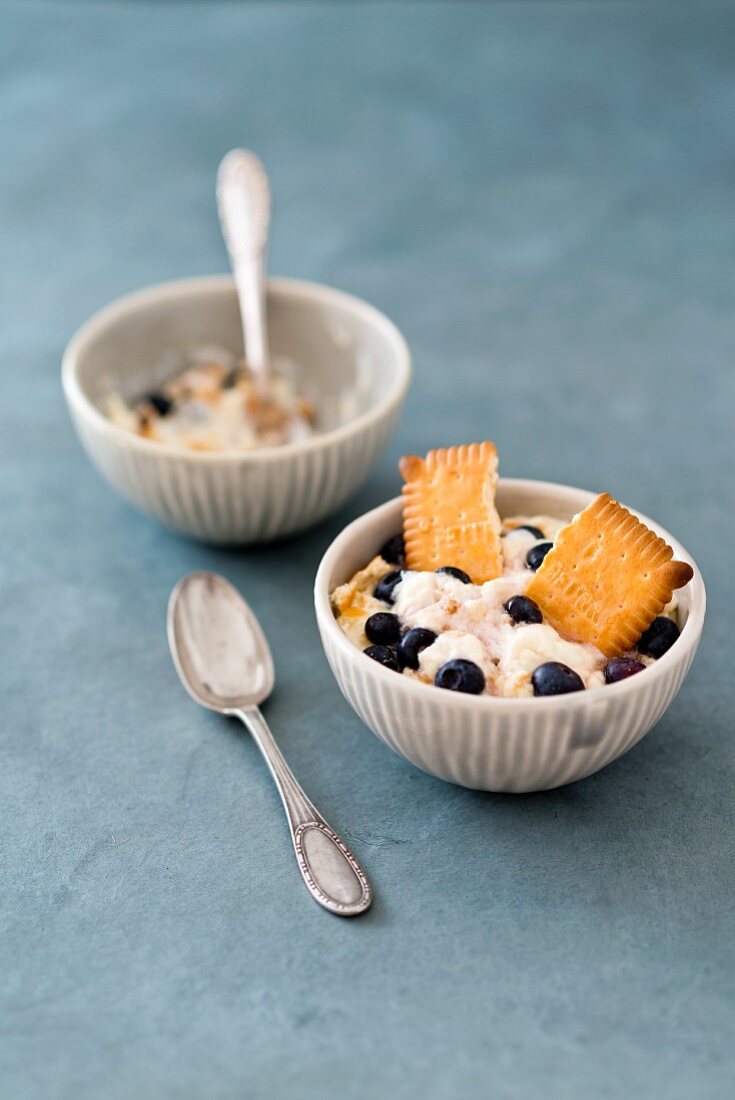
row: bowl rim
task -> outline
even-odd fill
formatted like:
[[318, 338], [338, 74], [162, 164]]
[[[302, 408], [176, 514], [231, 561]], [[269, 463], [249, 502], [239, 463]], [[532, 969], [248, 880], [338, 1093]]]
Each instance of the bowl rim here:
[[[618, 682], [579, 692], [549, 697], [519, 697], [477, 696], [443, 690], [432, 685], [401, 677], [377, 662], [368, 660], [361, 666], [364, 675], [375, 676], [393, 690], [416, 695], [426, 703], [433, 699], [437, 706], [451, 705], [460, 708], [483, 708], [487, 714], [524, 709], [534, 712], [540, 707], [583, 706], [603, 705], [606, 700], [622, 700], [625, 694], [649, 690], [656, 679], [668, 675], [674, 661], [684, 662], [688, 653], [694, 654], [701, 634], [706, 608], [706, 593], [703, 578], [695, 561], [680, 543], [656, 522], [633, 508], [628, 509], [667, 541], [677, 556], [692, 566], [695, 574], [686, 587], [691, 591], [689, 614], [675, 645], [646, 670], [647, 676], [633, 676]], [[352, 521], [335, 538], [324, 553], [317, 570], [314, 587], [315, 611], [320, 634], [327, 633], [331, 642], [348, 660], [363, 659], [363, 653], [348, 640], [339, 627], [332, 611], [328, 580], [346, 547], [363, 534], [365, 528], [394, 512], [400, 513], [402, 497], [394, 497]], [[500, 478], [500, 485], [525, 490], [556, 491], [561, 495], [572, 493], [584, 496], [591, 502], [598, 494], [592, 491], [564, 484], [530, 479]]]
[[73, 334], [64, 351], [61, 364], [62, 387], [71, 409], [120, 445], [153, 456], [174, 458], [193, 463], [251, 463], [272, 461], [326, 449], [355, 433], [360, 432], [379, 422], [403, 401], [410, 383], [412, 371], [411, 353], [405, 338], [394, 322], [375, 306], [352, 294], [324, 284], [282, 276], [269, 277], [266, 281], [266, 290], [278, 297], [324, 302], [342, 306], [363, 318], [386, 336], [393, 349], [395, 376], [390, 387], [373, 408], [332, 429], [317, 434], [304, 441], [243, 451], [221, 452], [195, 451], [180, 445], [146, 439], [112, 423], [87, 396], [78, 378], [78, 359], [88, 343], [101, 335], [110, 324], [146, 305], [166, 302], [183, 293], [201, 294], [234, 291], [235, 285], [231, 274], [197, 276], [165, 281], [135, 290], [116, 298], [92, 314]]

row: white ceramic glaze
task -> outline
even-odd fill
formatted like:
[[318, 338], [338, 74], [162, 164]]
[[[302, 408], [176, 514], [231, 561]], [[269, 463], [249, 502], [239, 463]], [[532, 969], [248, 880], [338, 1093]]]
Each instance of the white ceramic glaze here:
[[[374, 557], [385, 540], [401, 529], [401, 498], [397, 498], [355, 520], [334, 540], [321, 561], [315, 583], [316, 616], [324, 650], [341, 691], [364, 722], [397, 753], [436, 777], [475, 789], [518, 793], [554, 788], [591, 775], [630, 749], [657, 723], [678, 692], [698, 647], [705, 614], [705, 588], [694, 560], [670, 534], [645, 516], [639, 517], [673, 547], [676, 556], [694, 567], [694, 579], [679, 593], [681, 635], [670, 651], [644, 672], [619, 683], [592, 690], [553, 698], [506, 699], [461, 695], [405, 678], [365, 657], [344, 635], [337, 625], [330, 604], [330, 593]], [[596, 494], [546, 482], [500, 479], [497, 498], [500, 514], [548, 514], [568, 518], [587, 505]]]
[[77, 432], [92, 462], [116, 490], [133, 503], [178, 532], [220, 544], [243, 544], [265, 541], [302, 530], [333, 512], [359, 487], [389, 441], [398, 420], [410, 378], [410, 354], [401, 333], [382, 313], [359, 299], [328, 287], [286, 279], [269, 279], [267, 292], [269, 336], [273, 358], [297, 364], [299, 390], [316, 403], [323, 431], [303, 443], [236, 454], [202, 453], [145, 439], [112, 424], [104, 414], [104, 402], [112, 390], [131, 400], [161, 381], [155, 367], [172, 351], [198, 345], [218, 345], [240, 354], [243, 340], [233, 280], [227, 275], [164, 283], [121, 298], [93, 316], [73, 337], [64, 354], [62, 372], [64, 391]]

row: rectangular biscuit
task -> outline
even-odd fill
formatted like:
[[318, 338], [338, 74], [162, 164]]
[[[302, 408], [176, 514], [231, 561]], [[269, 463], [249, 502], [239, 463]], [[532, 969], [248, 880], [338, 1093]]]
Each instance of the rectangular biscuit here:
[[526, 595], [539, 605], [546, 621], [567, 639], [594, 645], [608, 657], [616, 656], [632, 648], [643, 632], [670, 601], [673, 591], [687, 583], [693, 575], [691, 565], [673, 559], [672, 548], [608, 494], [602, 494], [560, 531], [554, 544], [527, 588]]
[[414, 570], [434, 570], [442, 566], [455, 566], [465, 571], [476, 584], [501, 576], [503, 568], [500, 535], [501, 526], [494, 500], [497, 481], [497, 453], [494, 443], [486, 442], [429, 451], [425, 459], [415, 456], [404, 456], [400, 463], [400, 470], [405, 482], [403, 487], [404, 505], [403, 520], [407, 567]]

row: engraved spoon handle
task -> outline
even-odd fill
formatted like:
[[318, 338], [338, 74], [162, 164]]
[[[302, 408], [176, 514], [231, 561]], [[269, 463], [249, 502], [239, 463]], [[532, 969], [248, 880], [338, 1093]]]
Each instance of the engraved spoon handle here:
[[305, 883], [313, 898], [326, 909], [341, 916], [354, 916], [368, 909], [372, 900], [372, 892], [366, 876], [352, 853], [312, 804], [294, 777], [274, 739], [260, 710], [255, 707], [234, 712], [249, 730], [265, 760], [278, 789], [286, 812], [298, 865]]
[[268, 177], [259, 158], [247, 150], [233, 149], [222, 159], [217, 176], [217, 204], [223, 235], [229, 253], [239, 301], [246, 361], [263, 386], [267, 385], [270, 366], [266, 320], [264, 279], [271, 201]]

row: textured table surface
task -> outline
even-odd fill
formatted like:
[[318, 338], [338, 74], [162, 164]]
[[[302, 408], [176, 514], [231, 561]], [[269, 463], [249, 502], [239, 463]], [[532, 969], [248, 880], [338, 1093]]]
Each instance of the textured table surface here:
[[[733, 711], [732, 599], [735, 361], [733, 317], [735, 28], [727, 8], [701, 4], [437, 4], [39, 3], [0, 3], [2, 401], [0, 407], [2, 698], [0, 785], [2, 847], [0, 1092], [7, 1098], [240, 1098], [587, 1097], [724, 1098], [733, 1095]], [[646, 741], [601, 774], [564, 790], [528, 797], [487, 796], [444, 785], [397, 759], [366, 730], [339, 695], [320, 649], [309, 592], [320, 553], [348, 519], [397, 492], [396, 458], [404, 451], [489, 436], [498, 442], [504, 472], [605, 488], [668, 526], [701, 562], [711, 604], [700, 654], [675, 706]], [[59, 384], [59, 358], [68, 335], [93, 310], [120, 293], [163, 279], [225, 269], [211, 192], [218, 158], [235, 143], [258, 149], [273, 175], [277, 205], [272, 270], [336, 284], [376, 302], [402, 326], [415, 352], [415, 380], [399, 436], [356, 500], [306, 538], [254, 552], [217, 552], [170, 535], [114, 497], [87, 463], [67, 421]], [[304, 787], [360, 854], [377, 890], [369, 916], [342, 923], [315, 907], [299, 881], [276, 794], [253, 747], [237, 729], [192, 705], [174, 676], [163, 631], [166, 596], [180, 574], [202, 567], [223, 570], [253, 602], [275, 649], [279, 685], [266, 713]]]

